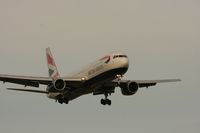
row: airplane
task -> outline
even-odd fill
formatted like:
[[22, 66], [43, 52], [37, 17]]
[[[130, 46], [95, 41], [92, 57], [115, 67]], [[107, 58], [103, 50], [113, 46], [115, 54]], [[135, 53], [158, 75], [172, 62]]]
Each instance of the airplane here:
[[50, 50], [50, 48], [46, 48], [46, 52], [48, 68], [49, 77], [20, 76], [12, 75], [0, 75], [0, 81], [6, 82], [23, 85], [26, 86], [35, 87], [39, 88], [40, 85], [46, 85], [47, 87], [45, 91], [41, 90], [29, 89], [7, 88], [9, 90], [29, 92], [37, 93], [46, 94], [48, 98], [56, 100], [58, 103], [63, 104], [63, 103], [68, 104], [68, 102], [73, 100], [83, 95], [92, 93], [94, 95], [103, 95], [106, 97], [99, 102], [103, 105], [111, 105], [111, 100], [108, 99], [108, 96], [115, 92], [115, 88], [117, 87], [121, 88], [121, 93], [125, 96], [129, 96], [133, 95], [137, 92], [139, 88], [146, 87], [154, 86], [158, 83], [173, 82], [182, 81], [179, 79], [151, 80], [126, 80], [122, 79], [124, 75], [127, 71], [129, 67], [129, 60], [126, 54], [119, 53], [115, 53], [109, 54], [99, 59], [90, 65], [86, 68], [79, 72], [70, 76], [65, 77], [61, 77], [58, 70], [55, 62]]

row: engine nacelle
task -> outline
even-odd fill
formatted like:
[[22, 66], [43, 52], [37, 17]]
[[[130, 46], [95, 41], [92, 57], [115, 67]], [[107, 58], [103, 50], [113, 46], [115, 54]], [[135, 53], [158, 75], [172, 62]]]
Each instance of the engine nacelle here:
[[66, 82], [62, 79], [56, 79], [58, 80], [54, 81], [53, 86], [54, 84], [54, 87], [56, 90], [61, 91], [65, 89], [66, 87]]
[[128, 96], [135, 94], [138, 90], [139, 86], [136, 82], [130, 82], [132, 81], [126, 83], [122, 83], [120, 86], [122, 94]]

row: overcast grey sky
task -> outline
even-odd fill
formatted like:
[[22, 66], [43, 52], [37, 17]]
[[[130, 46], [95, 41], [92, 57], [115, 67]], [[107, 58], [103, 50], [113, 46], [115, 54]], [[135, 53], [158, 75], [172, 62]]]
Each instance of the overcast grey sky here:
[[[125, 79], [145, 79], [180, 78], [184, 81], [180, 83], [173, 83], [163, 84], [147, 89], [140, 89], [136, 95], [129, 97], [122, 96], [119, 88], [110, 98], [113, 102], [111, 107], [100, 105], [99, 100], [104, 96], [97, 96], [87, 95], [71, 102], [67, 105], [60, 105], [42, 95], [7, 91], [5, 87], [21, 87], [21, 86], [9, 84], [0, 84], [0, 132], [5, 133], [25, 133], [46, 132], [50, 133], [61, 132], [93, 132], [100, 133], [104, 132], [117, 133], [125, 132], [148, 133], [200, 133], [200, 91], [199, 87], [200, 71], [200, 65], [199, 61], [200, 53], [200, 0], [55, 0], [0, 0], [0, 74], [6, 74], [47, 76], [46, 60], [44, 50], [46, 47], [50, 47], [56, 59], [56, 62], [62, 75], [66, 75], [86, 65], [96, 59], [110, 52], [118, 51], [128, 54], [130, 61], [130, 67]], [[45, 89], [45, 86], [40, 86], [41, 90]]]

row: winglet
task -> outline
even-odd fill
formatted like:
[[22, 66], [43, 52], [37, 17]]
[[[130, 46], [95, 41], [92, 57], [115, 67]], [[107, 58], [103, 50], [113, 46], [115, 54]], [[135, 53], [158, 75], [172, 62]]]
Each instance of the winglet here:
[[46, 48], [46, 52], [47, 60], [48, 67], [49, 71], [48, 69], [49, 74], [49, 78], [50, 77], [54, 80], [58, 79], [59, 77], [60, 79], [60, 74], [59, 73], [56, 65], [50, 50], [50, 48]]

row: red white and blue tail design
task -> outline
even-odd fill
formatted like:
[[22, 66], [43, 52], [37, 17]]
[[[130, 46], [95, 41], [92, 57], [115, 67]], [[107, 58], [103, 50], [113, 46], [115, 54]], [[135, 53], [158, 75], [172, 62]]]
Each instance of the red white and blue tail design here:
[[56, 80], [60, 78], [60, 75], [57, 69], [55, 62], [51, 53], [50, 48], [46, 48], [46, 52], [47, 60], [48, 67], [49, 71], [48, 69], [49, 74], [49, 78], [50, 77], [54, 80]]

